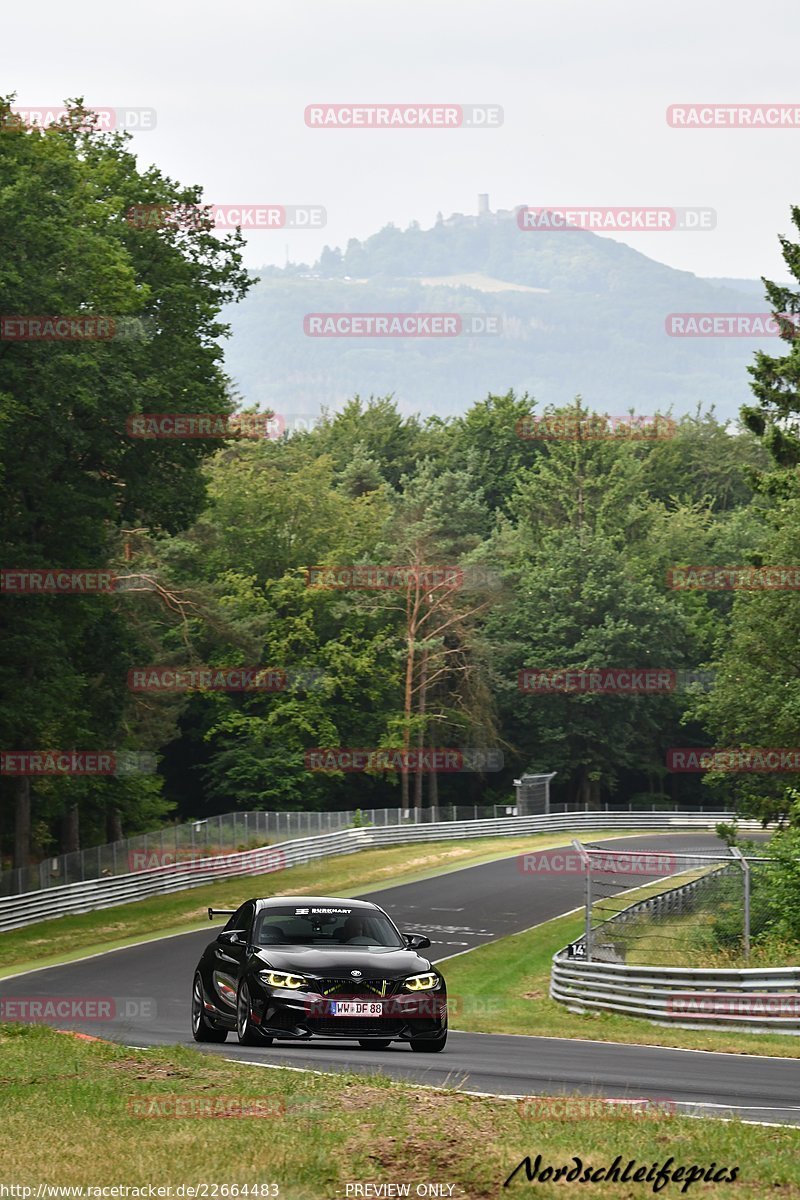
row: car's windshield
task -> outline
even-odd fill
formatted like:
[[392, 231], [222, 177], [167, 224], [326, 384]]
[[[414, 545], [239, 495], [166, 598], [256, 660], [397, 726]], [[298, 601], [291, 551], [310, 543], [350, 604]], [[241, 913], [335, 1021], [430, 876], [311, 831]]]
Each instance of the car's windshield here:
[[344, 905], [290, 905], [266, 908], [260, 912], [256, 923], [254, 941], [258, 945], [360, 946], [393, 949], [404, 948], [404, 943], [386, 915], [374, 910], [348, 907]]

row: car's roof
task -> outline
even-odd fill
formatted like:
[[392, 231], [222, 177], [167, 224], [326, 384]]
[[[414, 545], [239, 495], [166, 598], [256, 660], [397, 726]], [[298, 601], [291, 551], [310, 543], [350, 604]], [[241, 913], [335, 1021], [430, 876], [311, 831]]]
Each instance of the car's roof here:
[[260, 908], [265, 908], [289, 905], [299, 905], [355, 908], [376, 910], [378, 906], [371, 902], [352, 898], [317, 896], [293, 896], [278, 896], [261, 899], [257, 901]]

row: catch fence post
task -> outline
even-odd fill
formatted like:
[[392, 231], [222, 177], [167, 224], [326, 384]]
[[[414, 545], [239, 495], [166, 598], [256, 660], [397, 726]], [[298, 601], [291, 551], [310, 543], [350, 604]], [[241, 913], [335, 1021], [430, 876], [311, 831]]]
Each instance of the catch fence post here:
[[743, 915], [743, 950], [745, 962], [749, 963], [750, 956], [750, 870], [748, 861], [737, 847], [731, 847], [731, 854], [738, 859], [743, 873], [744, 910]]
[[592, 904], [592, 892], [591, 859], [580, 841], [573, 839], [572, 844], [581, 858], [585, 873], [585, 930], [584, 934], [585, 948], [585, 961], [591, 961]]

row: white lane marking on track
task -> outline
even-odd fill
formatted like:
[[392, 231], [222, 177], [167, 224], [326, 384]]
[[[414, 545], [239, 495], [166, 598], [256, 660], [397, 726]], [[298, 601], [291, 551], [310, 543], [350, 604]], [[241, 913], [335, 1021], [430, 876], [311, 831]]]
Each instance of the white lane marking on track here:
[[[675, 1101], [676, 1105], [727, 1111], [735, 1114], [742, 1111], [755, 1112], [762, 1110], [771, 1112], [782, 1111], [793, 1113], [800, 1113], [800, 1109], [795, 1107], [783, 1108], [779, 1106], [743, 1106], [737, 1107], [709, 1102]], [[236, 1058], [224, 1058], [229, 1063], [240, 1063], [265, 1069], [285, 1070], [331, 1077], [341, 1073], [336, 1071], [330, 1071]], [[495, 1093], [458, 1088], [459, 1093], [480, 1098], [489, 1098], [514, 1102], [538, 1097], [529, 1094], [517, 1094]], [[782, 1128], [797, 1128], [796, 1122], [772, 1122], [749, 1120], [736, 1117], [715, 1117], [713, 1112], [710, 1117], [728, 1122], [739, 1118], [743, 1123]], [[414, 1081], [404, 1085], [423, 1088], [435, 1091], [452, 1091], [452, 1089]], [[696, 1115], [687, 1111], [680, 1114], [697, 1119], [703, 1119], [705, 1114]], [[400, 1083], [404, 1081], [392, 1080]], [[573, 1093], [578, 1096], [583, 1094]]]
[[611, 1046], [630, 1047], [662, 1052], [675, 1052], [693, 1054], [703, 1054], [736, 1059], [742, 1066], [751, 1060], [784, 1062], [797, 1064], [798, 1059], [794, 1056], [760, 1055], [671, 1046], [666, 1046], [656, 1043], [619, 1042], [582, 1038], [568, 1038], [548, 1035], [512, 1034], [505, 1033], [499, 1034], [455, 1029], [451, 1027], [449, 1032], [475, 1036], [524, 1038], [533, 1041], [551, 1041], [566, 1042], [572, 1044], [579, 1043], [595, 1046]]
[[13, 974], [0, 976], [0, 988], [7, 981], [43, 971], [67, 967], [107, 955], [148, 945], [172, 938], [187, 936], [205, 931], [206, 926], [200, 926], [195, 929], [190, 929], [176, 933], [166, 934], [106, 950], [101, 951], [75, 958], [53, 963]]

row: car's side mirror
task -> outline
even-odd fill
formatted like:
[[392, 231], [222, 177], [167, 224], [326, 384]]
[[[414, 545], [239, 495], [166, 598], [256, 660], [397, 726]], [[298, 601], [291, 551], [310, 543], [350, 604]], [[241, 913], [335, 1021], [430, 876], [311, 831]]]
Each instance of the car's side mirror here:
[[246, 932], [243, 930], [223, 930], [217, 937], [218, 942], [228, 945], [237, 945], [243, 942], [242, 936]]
[[403, 934], [408, 949], [420, 950], [431, 946], [431, 942], [429, 937], [425, 935]]

